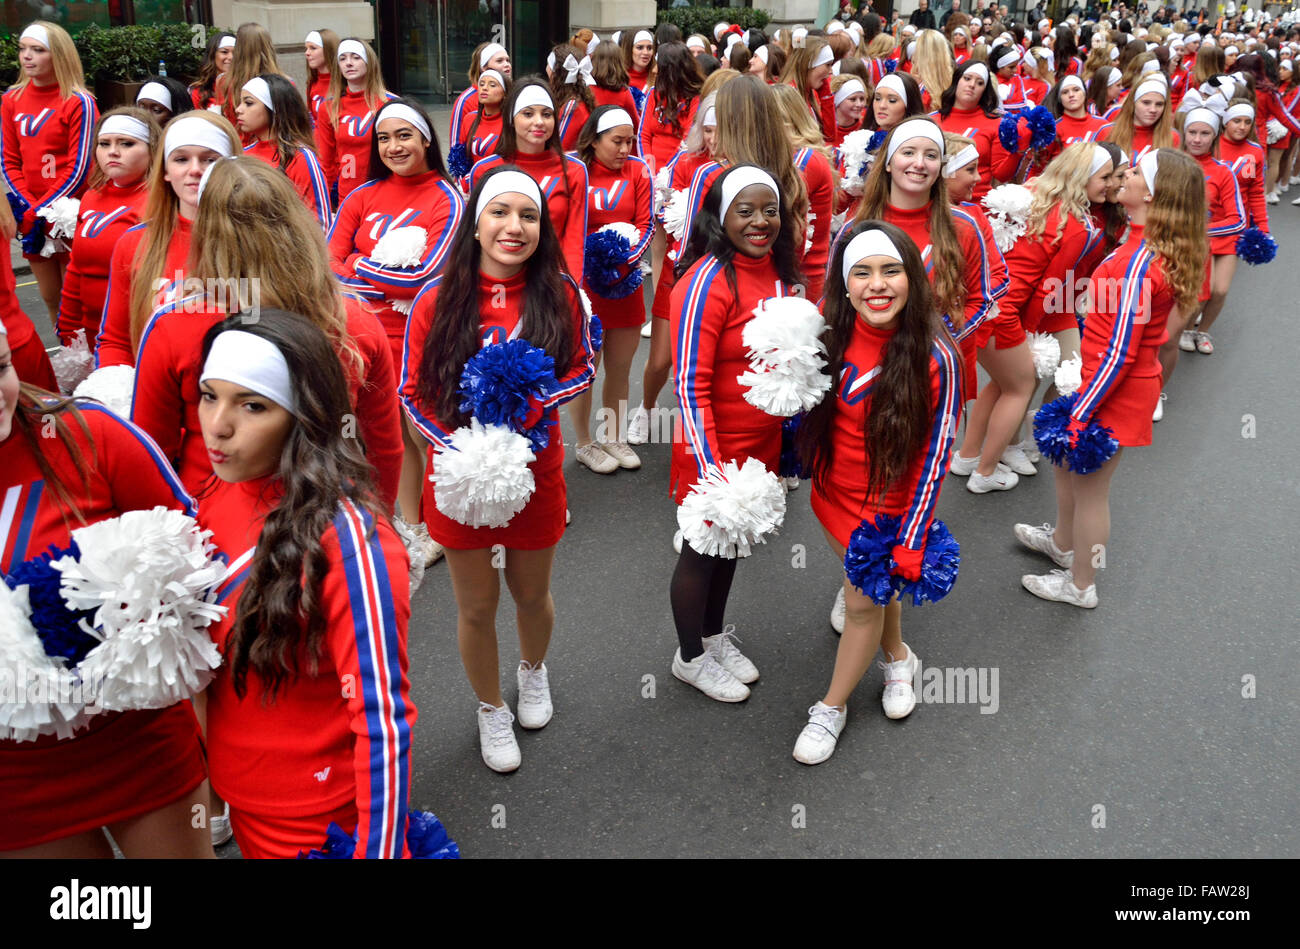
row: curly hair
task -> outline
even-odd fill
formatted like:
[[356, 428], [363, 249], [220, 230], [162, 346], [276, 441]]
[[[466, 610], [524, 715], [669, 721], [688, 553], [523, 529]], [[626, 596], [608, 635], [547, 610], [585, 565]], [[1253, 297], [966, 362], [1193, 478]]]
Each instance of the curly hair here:
[[1195, 306], [1204, 280], [1208, 249], [1206, 200], [1203, 173], [1198, 163], [1189, 155], [1171, 148], [1160, 148], [1157, 153], [1158, 165], [1154, 190], [1143, 236], [1148, 246], [1161, 258], [1165, 275], [1178, 306], [1186, 314]]
[[1046, 167], [1041, 175], [1029, 183], [1032, 197], [1026, 217], [1025, 237], [1033, 238], [1043, 233], [1049, 213], [1059, 207], [1057, 232], [1051, 240], [1055, 243], [1061, 239], [1069, 216], [1085, 224], [1090, 223], [1091, 207], [1086, 190], [1089, 178], [1094, 142], [1077, 142], [1068, 146]]

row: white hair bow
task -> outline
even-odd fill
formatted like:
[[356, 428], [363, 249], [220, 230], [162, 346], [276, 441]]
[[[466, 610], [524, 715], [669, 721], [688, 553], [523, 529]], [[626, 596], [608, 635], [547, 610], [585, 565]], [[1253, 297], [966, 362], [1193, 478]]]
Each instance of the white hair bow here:
[[579, 75], [583, 76], [585, 82], [589, 85], [594, 85], [595, 81], [592, 75], [592, 63], [590, 57], [586, 56], [579, 62], [573, 55], [569, 54], [563, 64], [566, 71], [565, 84], [574, 83]]

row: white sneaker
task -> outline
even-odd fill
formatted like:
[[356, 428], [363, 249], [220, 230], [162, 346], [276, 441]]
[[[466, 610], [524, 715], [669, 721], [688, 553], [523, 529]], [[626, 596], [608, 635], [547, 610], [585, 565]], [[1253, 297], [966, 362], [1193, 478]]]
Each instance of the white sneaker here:
[[649, 414], [643, 405], [639, 405], [628, 420], [627, 435], [627, 444], [632, 445], [641, 445], [647, 443], [649, 436]]
[[711, 698], [721, 702], [731, 703], [742, 702], [750, 697], [750, 689], [719, 664], [713, 654], [708, 649], [689, 663], [682, 660], [679, 648], [675, 653], [672, 665], [673, 675], [680, 680], [695, 687]]
[[996, 465], [993, 475], [986, 477], [976, 471], [971, 473], [966, 487], [971, 493], [981, 494], [993, 491], [1003, 491], [1013, 489], [1019, 483], [1019, 476], [1007, 466], [1000, 463]]
[[517, 769], [521, 762], [521, 754], [512, 727], [514, 716], [506, 704], [498, 708], [484, 702], [479, 702], [478, 723], [482, 758], [489, 768], [499, 773], [507, 773]]
[[610, 474], [617, 470], [619, 466], [618, 461], [595, 442], [590, 442], [576, 448], [575, 454], [578, 462], [599, 474]]
[[786, 492], [797, 490], [800, 484], [801, 479], [796, 476], [792, 476], [782, 478]]
[[444, 556], [444, 548], [431, 538], [426, 524], [421, 522], [413, 525], [413, 531], [423, 553], [425, 566], [431, 566]]
[[1195, 352], [1195, 333], [1191, 330], [1183, 330], [1180, 335], [1179, 342], [1179, 349], [1188, 352]]
[[398, 515], [394, 515], [392, 523], [408, 553], [409, 567], [409, 583], [410, 593], [414, 594], [421, 586], [426, 567], [424, 549], [413, 527]]
[[893, 662], [877, 661], [884, 671], [885, 683], [882, 699], [883, 710], [888, 718], [896, 720], [904, 718], [912, 712], [916, 704], [916, 697], [912, 686], [918, 660], [915, 653], [903, 642], [903, 647], [909, 649], [907, 658]]
[[721, 666], [729, 672], [739, 681], [745, 684], [750, 684], [759, 680], [759, 673], [755, 665], [739, 651], [734, 642], [739, 640], [734, 633], [735, 625], [727, 625], [719, 635], [702, 638], [702, 643], [707, 651], [712, 652]]
[[1000, 461], [1018, 475], [1023, 476], [1032, 476], [1037, 474], [1036, 468], [1019, 444], [1012, 444], [1003, 452]]
[[793, 754], [795, 760], [808, 765], [815, 765], [825, 761], [833, 754], [839, 736], [842, 732], [847, 720], [847, 707], [830, 707], [819, 701], [809, 709], [809, 721], [798, 737]]
[[1029, 462], [1036, 465], [1042, 461], [1042, 456], [1032, 436], [1017, 443], [1017, 447], [1019, 447]]
[[1054, 527], [1048, 523], [1038, 527], [1023, 523], [1017, 523], [1013, 529], [1016, 537], [1022, 544], [1032, 550], [1046, 555], [1059, 567], [1068, 569], [1072, 567], [1074, 556], [1074, 551], [1061, 551], [1054, 542]]
[[684, 532], [680, 529], [675, 532], [673, 540], [673, 548], [676, 553], [680, 554], [681, 552], [684, 540]]
[[1291, 184], [1289, 179], [1279, 183], [1276, 190], [1279, 194], [1284, 194], [1288, 192]]
[[1298, 199], [1293, 199], [1290, 203], [1294, 206], [1300, 206], [1300, 197], [1296, 198]]
[[832, 628], [837, 635], [842, 635], [845, 627], [846, 615], [846, 610], [845, 593], [842, 584], [837, 592], [836, 598], [830, 616], [830, 624]]
[[215, 849], [227, 843], [232, 839], [233, 832], [229, 818], [229, 803], [225, 802], [222, 814], [211, 818], [209, 823], [212, 845]]
[[1289, 184], [1300, 184], [1300, 174], [1292, 176], [1289, 180]]
[[641, 337], [646, 339], [651, 338], [653, 322], [648, 320], [641, 328], [640, 333]]
[[979, 458], [968, 459], [963, 457], [958, 450], [954, 450], [951, 460], [949, 469], [951, 473], [963, 477], [968, 477], [974, 472], [978, 466]]
[[1043, 599], [1067, 603], [1086, 609], [1094, 608], [1099, 604], [1095, 584], [1081, 591], [1074, 583], [1071, 572], [1066, 569], [1058, 569], [1044, 575], [1022, 575], [1022, 585], [1030, 592]]
[[1153, 412], [1152, 418], [1153, 422], [1158, 422], [1162, 420], [1164, 413], [1164, 403], [1167, 397], [1163, 390]]
[[617, 462], [617, 467], [628, 470], [636, 470], [640, 468], [642, 463], [639, 457], [629, 446], [627, 442], [602, 442], [599, 447]]
[[525, 661], [521, 661], [517, 671], [517, 680], [519, 691], [517, 706], [519, 724], [526, 729], [541, 729], [551, 720], [554, 711], [549, 686], [547, 670], [544, 662], [532, 667]]
[[1276, 205], [1280, 203], [1280, 197], [1276, 190], [1268, 193], [1266, 197], [1266, 203], [1269, 205]]

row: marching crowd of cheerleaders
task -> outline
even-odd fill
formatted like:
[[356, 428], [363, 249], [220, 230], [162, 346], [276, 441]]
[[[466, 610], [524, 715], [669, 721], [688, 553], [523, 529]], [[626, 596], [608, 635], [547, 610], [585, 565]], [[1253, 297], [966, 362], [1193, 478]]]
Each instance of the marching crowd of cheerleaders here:
[[[719, 23], [712, 37], [636, 28], [605, 40], [584, 30], [550, 52], [543, 75], [516, 76], [507, 49], [489, 42], [475, 49], [445, 151], [423, 106], [387, 90], [372, 46], [322, 29], [306, 37], [307, 90], [285, 77], [263, 26], [213, 35], [196, 85], [152, 78], [132, 105], [99, 116], [68, 34], [50, 22], [29, 25], [19, 40], [20, 79], [3, 97], [1, 232], [21, 242], [63, 346], [50, 357], [18, 302], [7, 256], [0, 268], [0, 674], [24, 662], [66, 682], [111, 665], [98, 715], [71, 701], [0, 701], [0, 851], [7, 856], [108, 856], [104, 827], [127, 856], [208, 856], [232, 831], [246, 857], [446, 855], [454, 849], [427, 813], [409, 810], [411, 703], [406, 646], [412, 590], [444, 553], [456, 601], [458, 649], [475, 698], [482, 759], [496, 772], [521, 765], [513, 724], [538, 730], [553, 716], [546, 657], [556, 615], [550, 591], [556, 549], [569, 520], [559, 408], [567, 403], [580, 463], [598, 474], [637, 468], [668, 378], [677, 401], [670, 463], [681, 550], [670, 582], [675, 676], [720, 702], [744, 701], [759, 674], [724, 624], [736, 564], [782, 522], [789, 492], [808, 478], [812, 509], [844, 567], [830, 621], [841, 637], [829, 684], [794, 744], [798, 762], [827, 761], [845, 725], [849, 697], [882, 651], [886, 716], [910, 714], [917, 655], [901, 638], [901, 603], [939, 600], [956, 580], [959, 545], [933, 513], [949, 471], [977, 494], [1012, 488], [1046, 456], [1056, 477], [1056, 525], [1016, 524], [1015, 536], [1060, 568], [1022, 581], [1037, 596], [1091, 609], [1098, 601], [1090, 550], [1109, 541], [1109, 489], [1125, 448], [1148, 445], [1179, 350], [1207, 354], [1239, 257], [1260, 264], [1274, 252], [1266, 209], [1289, 184], [1299, 131], [1294, 32], [1245, 37], [1116, 23], [981, 23], [957, 12], [938, 30], [882, 32], [879, 18], [764, 34]], [[105, 522], [134, 537], [180, 522], [184, 585], [216, 571], [185, 604], [150, 610], [118, 591], [84, 595]], [[502, 693], [495, 622], [502, 574], [515, 604], [520, 648], [515, 712]], [[600, 406], [618, 424], [599, 441], [591, 436], [592, 385], [603, 362]], [[639, 402], [623, 419], [640, 336], [651, 338]]]

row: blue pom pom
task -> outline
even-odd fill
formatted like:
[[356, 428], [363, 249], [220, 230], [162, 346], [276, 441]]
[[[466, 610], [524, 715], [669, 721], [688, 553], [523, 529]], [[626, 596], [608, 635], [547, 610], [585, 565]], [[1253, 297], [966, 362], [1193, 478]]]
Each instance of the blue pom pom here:
[[549, 423], [544, 419], [529, 430], [522, 430], [522, 423], [528, 412], [528, 404], [531, 397], [544, 398], [556, 382], [553, 358], [521, 338], [483, 347], [467, 362], [462, 374], [460, 386], [460, 410], [473, 416], [485, 425], [495, 424], [507, 426], [528, 437], [535, 451], [542, 450], [549, 442]]
[[627, 238], [613, 231], [601, 230], [588, 235], [584, 245], [584, 275], [589, 286], [597, 295], [606, 299], [623, 299], [642, 286], [643, 275], [639, 266], [633, 264], [625, 276], [621, 275], [622, 270], [629, 267], [627, 261], [631, 251], [631, 245]]
[[598, 316], [593, 313], [590, 319], [589, 330], [593, 352], [600, 352], [603, 347], [603, 326]]
[[1035, 150], [1044, 148], [1052, 144], [1056, 137], [1056, 121], [1050, 110], [1041, 105], [1028, 110], [1025, 114], [1025, 119], [1031, 133], [1030, 147]]
[[1258, 265], [1270, 262], [1275, 258], [1278, 248], [1276, 240], [1259, 229], [1251, 227], [1247, 229], [1238, 237], [1235, 250], [1237, 255], [1249, 265]]
[[464, 177], [471, 169], [467, 147], [461, 143], [457, 143], [450, 148], [448, 156], [448, 171], [455, 178]]
[[22, 218], [30, 208], [28, 202], [18, 194], [14, 192], [8, 192], [6, 195], [12, 211], [16, 220], [20, 223]]
[[1068, 427], [1071, 413], [1078, 396], [1077, 392], [1059, 397], [1055, 400], [1042, 406], [1034, 416], [1034, 437], [1039, 450], [1053, 464], [1059, 466], [1064, 465], [1069, 446]]
[[628, 88], [634, 101], [638, 114], [644, 111], [646, 95], [643, 91], [634, 86], [629, 85]]
[[931, 523], [927, 534], [920, 581], [912, 581], [899, 577], [894, 577], [894, 585], [901, 599], [911, 594], [914, 605], [919, 606], [927, 602], [938, 602], [951, 591], [957, 578], [960, 562], [960, 546], [942, 520], [935, 519]]
[[326, 840], [322, 848], [298, 853], [298, 859], [352, 859], [356, 843], [354, 837], [346, 832], [336, 822], [331, 822], [326, 833]]
[[896, 71], [899, 62], [895, 59], [886, 59], [883, 64], [885, 73], [892, 73]]
[[433, 813], [424, 811], [411, 811], [408, 815], [408, 822], [406, 840], [413, 859], [460, 859], [460, 848], [449, 836], [446, 830]]
[[899, 518], [886, 515], [877, 515], [874, 525], [865, 519], [851, 536], [844, 560], [845, 574], [853, 586], [878, 605], [887, 605], [894, 596], [895, 586], [890, 572], [893, 565], [892, 550], [897, 543], [900, 523]]
[[21, 244], [24, 253], [31, 255], [39, 254], [45, 243], [46, 237], [43, 220], [38, 220], [27, 234], [23, 236]]
[[60, 593], [61, 574], [51, 566], [51, 562], [67, 555], [79, 560], [80, 552], [74, 540], [69, 548], [59, 548], [52, 546], [42, 555], [14, 566], [4, 580], [11, 589], [26, 585], [31, 609], [31, 621], [48, 656], [65, 658], [71, 667], [76, 667], [89, 651], [99, 644], [99, 640], [84, 631], [79, 624], [83, 619], [90, 625], [95, 613], [93, 609], [75, 611], [68, 609]]
[[1067, 464], [1070, 471], [1079, 474], [1089, 474], [1099, 469], [1115, 454], [1119, 447], [1111, 429], [1103, 427], [1094, 418], [1077, 436], [1075, 447], [1067, 453]]
[[[888, 134], [886, 130], [881, 129], [874, 132], [870, 137], [867, 148], [868, 153], [873, 153], [879, 149], [884, 142]], [[866, 172], [859, 172], [862, 174]]]
[[778, 472], [781, 477], [797, 477], [805, 480], [811, 478], [811, 472], [805, 471], [802, 464], [802, 460], [796, 448], [796, 438], [803, 416], [802, 412], [792, 417], [785, 419], [782, 424], [782, 438]]
[[1004, 116], [998, 127], [999, 140], [1005, 150], [1011, 153], [1020, 152], [1018, 127], [1020, 117], [1018, 113]]

